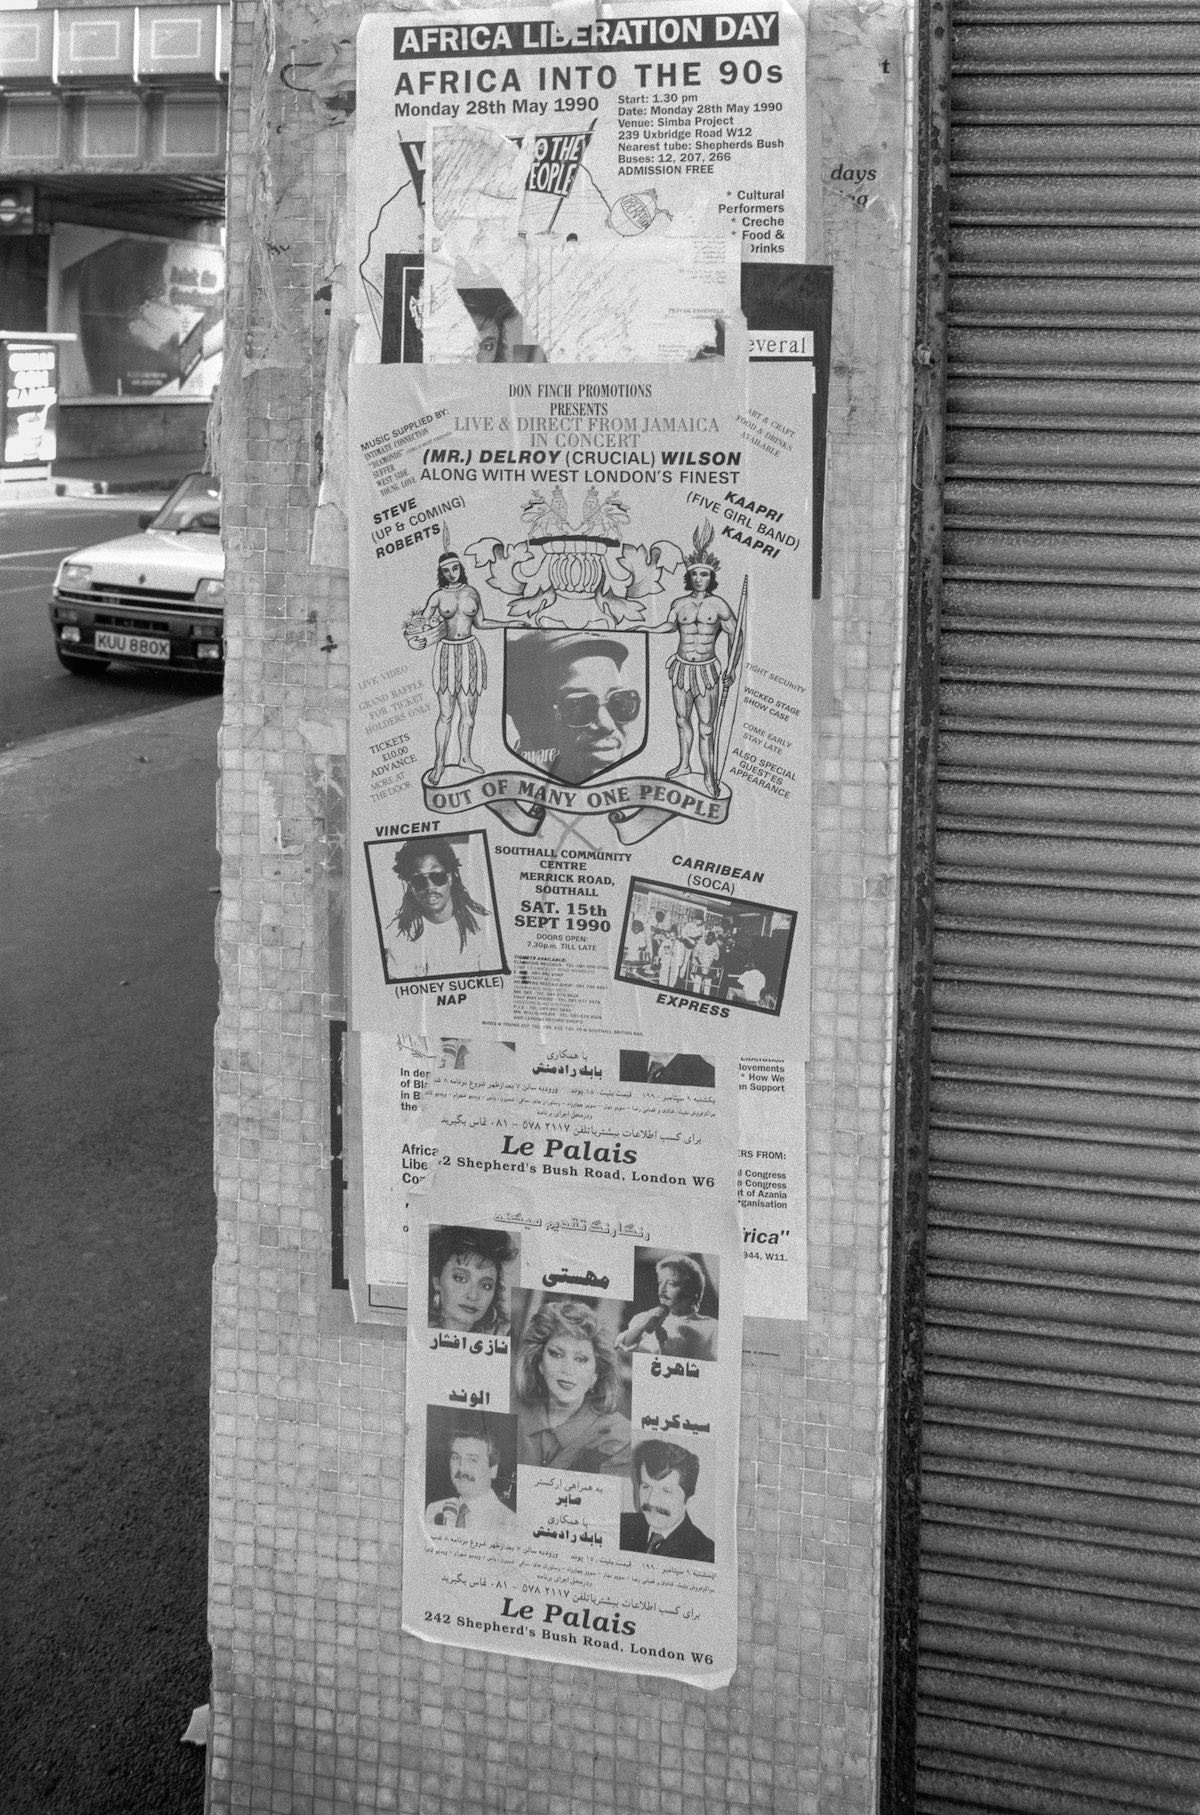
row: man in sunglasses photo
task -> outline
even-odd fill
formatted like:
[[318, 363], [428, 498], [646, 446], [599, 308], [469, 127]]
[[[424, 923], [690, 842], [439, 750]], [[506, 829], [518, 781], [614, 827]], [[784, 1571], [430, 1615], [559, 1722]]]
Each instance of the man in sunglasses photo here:
[[462, 872], [459, 841], [434, 837], [417, 837], [401, 844], [391, 866], [405, 888], [400, 907], [386, 926], [386, 970], [389, 983], [423, 977], [448, 977], [501, 969], [493, 911], [473, 895]]
[[571, 786], [587, 782], [641, 749], [645, 732], [644, 662], [638, 662], [628, 641], [604, 633], [527, 631], [509, 634], [507, 645], [505, 708], [516, 735], [517, 752], [528, 762]]

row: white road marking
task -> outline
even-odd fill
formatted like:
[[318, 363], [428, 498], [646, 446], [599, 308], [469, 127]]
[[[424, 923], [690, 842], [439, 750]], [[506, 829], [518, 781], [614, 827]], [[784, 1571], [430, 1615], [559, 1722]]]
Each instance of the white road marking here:
[[77, 542], [72, 544], [46, 548], [32, 548], [0, 553], [0, 560], [16, 560], [32, 555], [58, 555], [70, 552], [80, 546]]

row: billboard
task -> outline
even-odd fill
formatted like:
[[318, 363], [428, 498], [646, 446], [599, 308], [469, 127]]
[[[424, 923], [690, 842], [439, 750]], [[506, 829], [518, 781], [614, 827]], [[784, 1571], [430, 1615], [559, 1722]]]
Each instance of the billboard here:
[[220, 378], [226, 264], [223, 244], [63, 225], [53, 235], [51, 254], [51, 309], [55, 327], [78, 337], [62, 357], [62, 384], [64, 399], [210, 396]]

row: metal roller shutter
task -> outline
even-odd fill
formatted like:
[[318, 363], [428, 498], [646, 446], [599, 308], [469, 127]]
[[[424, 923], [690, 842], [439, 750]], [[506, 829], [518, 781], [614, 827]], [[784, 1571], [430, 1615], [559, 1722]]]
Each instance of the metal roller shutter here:
[[952, 31], [945, 499], [933, 895], [914, 1754], [903, 1804], [919, 1810], [1087, 1815], [1200, 1811], [1200, 514], [1196, 475], [1200, 388], [1200, 5], [1074, 0], [955, 0]]

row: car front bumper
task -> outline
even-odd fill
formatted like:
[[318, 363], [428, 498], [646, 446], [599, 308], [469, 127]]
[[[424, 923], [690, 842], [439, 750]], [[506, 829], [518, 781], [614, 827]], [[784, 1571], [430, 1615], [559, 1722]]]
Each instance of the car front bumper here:
[[98, 597], [80, 593], [55, 592], [50, 602], [50, 619], [57, 646], [66, 655], [81, 659], [128, 661], [138, 666], [220, 674], [223, 670], [223, 610], [198, 608], [159, 598], [143, 603], [127, 595]]

